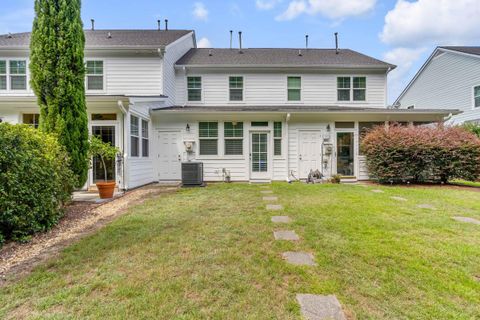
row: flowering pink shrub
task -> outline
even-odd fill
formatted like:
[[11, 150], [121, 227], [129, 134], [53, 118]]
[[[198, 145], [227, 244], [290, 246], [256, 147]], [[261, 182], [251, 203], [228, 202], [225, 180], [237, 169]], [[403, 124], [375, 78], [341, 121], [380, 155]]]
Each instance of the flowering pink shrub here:
[[364, 138], [361, 146], [364, 153], [367, 157], [367, 165], [371, 178], [383, 183], [430, 182], [446, 182], [452, 179], [476, 180], [480, 174], [480, 138], [460, 127], [419, 127], [391, 126], [387, 128], [380, 126], [369, 131]]

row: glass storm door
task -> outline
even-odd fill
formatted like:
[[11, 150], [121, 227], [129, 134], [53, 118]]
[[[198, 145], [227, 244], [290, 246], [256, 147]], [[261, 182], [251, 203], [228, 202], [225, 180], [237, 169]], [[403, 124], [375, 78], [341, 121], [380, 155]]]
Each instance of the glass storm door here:
[[268, 158], [268, 133], [251, 133], [251, 152], [250, 156], [251, 166], [251, 179], [259, 179], [268, 178], [269, 169]]
[[337, 132], [337, 173], [343, 176], [354, 176], [354, 132]]
[[[109, 142], [110, 144], [115, 145], [115, 126], [104, 125], [106, 126], [92, 126], [92, 135], [96, 136], [105, 142]], [[94, 157], [92, 169], [93, 169], [93, 183], [100, 181], [104, 181], [105, 172], [103, 166], [102, 162], [99, 157]], [[107, 171], [107, 180], [115, 180], [115, 159], [111, 160], [105, 160], [106, 167]]]

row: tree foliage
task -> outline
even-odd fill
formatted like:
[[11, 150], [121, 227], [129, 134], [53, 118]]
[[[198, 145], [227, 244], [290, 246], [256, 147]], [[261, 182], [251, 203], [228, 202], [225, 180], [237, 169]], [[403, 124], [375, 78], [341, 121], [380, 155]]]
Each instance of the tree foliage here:
[[1, 122], [0, 127], [0, 184], [0, 243], [2, 238], [17, 240], [23, 240], [33, 233], [47, 230], [57, 223], [62, 214], [63, 204], [69, 200], [73, 189], [74, 177], [68, 165], [69, 161], [68, 155], [63, 146], [58, 143], [56, 137], [24, 125], [13, 125]]
[[83, 31], [83, 26], [80, 15], [81, 0], [35, 0], [35, 11], [36, 15], [34, 20], [30, 46], [30, 59], [31, 85], [37, 97], [40, 110], [40, 127], [44, 132], [56, 134], [61, 144], [66, 148], [71, 160], [70, 165], [77, 178], [77, 187], [82, 186], [86, 181], [88, 169], [88, 122], [86, 110], [84, 76], [85, 78], [84, 55], [85, 37]]
[[445, 182], [455, 179], [476, 180], [480, 174], [480, 139], [473, 134], [459, 127], [416, 127], [394, 126], [387, 128], [379, 126], [367, 133], [362, 142], [362, 150], [367, 158], [367, 164], [370, 176], [382, 183], [431, 182]]
[[99, 157], [101, 161], [104, 172], [104, 180], [107, 181], [107, 168], [105, 160], [115, 160], [116, 156], [120, 151], [119, 149], [108, 142], [104, 142], [99, 138], [95, 136], [91, 136], [90, 141], [89, 155], [91, 158], [95, 157]]

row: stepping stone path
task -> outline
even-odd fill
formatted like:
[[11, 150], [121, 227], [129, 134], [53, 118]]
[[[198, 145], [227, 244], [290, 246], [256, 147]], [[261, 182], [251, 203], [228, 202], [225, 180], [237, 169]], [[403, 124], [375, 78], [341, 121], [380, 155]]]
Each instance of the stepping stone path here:
[[260, 191], [262, 194], [273, 194], [273, 191], [269, 190], [264, 190]]
[[346, 317], [337, 298], [333, 295], [329, 295], [327, 296], [323, 295], [301, 294], [297, 294], [296, 298], [300, 305], [302, 315], [305, 319], [310, 320], [346, 320]]
[[417, 207], [423, 209], [435, 210], [437, 209], [433, 206], [429, 204], [421, 204], [417, 205]]
[[262, 200], [267, 201], [277, 201], [278, 199], [277, 197], [273, 196], [267, 196], [262, 198], [264, 199]]
[[373, 191], [371, 192], [378, 193], [384, 193], [384, 191], [383, 190], [375, 189], [370, 191]]
[[274, 216], [270, 218], [273, 223], [290, 223], [291, 221], [291, 219], [287, 216]]
[[284, 252], [282, 255], [283, 259], [284, 259], [289, 263], [295, 265], [316, 266], [317, 264], [315, 263], [313, 255], [309, 253], [303, 252]]
[[455, 216], [451, 218], [457, 221], [463, 222], [470, 223], [478, 225], [480, 225], [480, 220], [474, 219], [475, 218], [465, 217]]
[[399, 201], [407, 201], [407, 199], [402, 197], [394, 196], [392, 196], [391, 199]]
[[296, 241], [300, 240], [299, 236], [294, 232], [296, 231], [274, 231], [274, 236], [275, 240], [279, 240]]
[[266, 209], [268, 210], [272, 210], [276, 211], [284, 209], [283, 208], [283, 206], [278, 204], [267, 204]]

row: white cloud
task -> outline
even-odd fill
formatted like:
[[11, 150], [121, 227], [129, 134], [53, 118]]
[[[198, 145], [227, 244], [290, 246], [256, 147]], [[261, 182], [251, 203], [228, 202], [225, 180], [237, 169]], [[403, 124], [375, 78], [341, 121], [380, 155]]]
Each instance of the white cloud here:
[[202, 2], [198, 2], [194, 3], [194, 8], [192, 13], [195, 18], [199, 20], [206, 21], [208, 20], [208, 15], [209, 13], [205, 6]]
[[9, 32], [22, 32], [31, 31], [34, 15], [33, 8], [23, 8], [18, 10], [3, 14], [0, 15], [0, 34], [5, 34]]
[[480, 38], [480, 23], [478, 18], [480, 15], [480, 4], [478, 0], [420, 0], [412, 2], [404, 0], [398, 0], [394, 8], [387, 13], [383, 30], [380, 35], [381, 40], [385, 43], [396, 46], [413, 47], [423, 46], [429, 44], [459, 44], [472, 43]]
[[397, 65], [397, 68], [389, 73], [389, 101], [393, 102], [407, 84], [411, 77], [413, 77], [414, 70], [412, 68], [413, 66], [427, 50], [425, 47], [412, 49], [408, 48], [399, 47], [386, 52], [383, 57], [385, 61]]
[[357, 16], [365, 14], [371, 11], [375, 6], [377, 0], [295, 0], [290, 2], [287, 10], [277, 17], [277, 20], [290, 20], [295, 18], [302, 14], [316, 15], [319, 14], [328, 18], [337, 20], [353, 16]]
[[197, 46], [199, 48], [211, 48], [212, 46], [212, 45], [209, 39], [205, 37], [202, 38], [198, 41]]
[[257, 9], [262, 10], [270, 10], [274, 8], [278, 4], [283, 0], [256, 0], [256, 5]]

